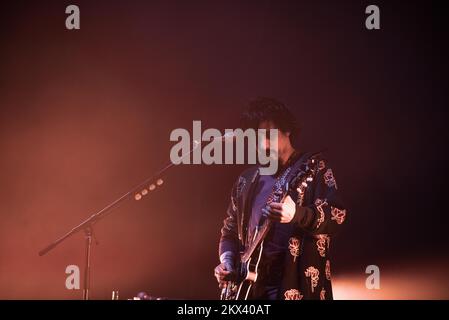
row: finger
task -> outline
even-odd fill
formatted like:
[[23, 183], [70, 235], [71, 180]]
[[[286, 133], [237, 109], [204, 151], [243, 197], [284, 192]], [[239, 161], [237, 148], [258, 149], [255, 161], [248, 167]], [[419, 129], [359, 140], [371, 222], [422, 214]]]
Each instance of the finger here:
[[227, 281], [226, 281], [222, 279], [217, 279], [218, 281], [218, 285], [219, 283], [220, 288], [222, 288], [226, 287]]
[[217, 280], [218, 279], [221, 281], [229, 281], [231, 280], [233, 276], [230, 274], [221, 274], [217, 276]]
[[274, 208], [281, 209], [283, 204], [281, 203], [272, 202], [268, 205], [273, 209]]
[[269, 219], [276, 221], [280, 221], [281, 219], [281, 215], [277, 213], [270, 212], [269, 217], [268, 215]]
[[226, 276], [224, 275], [220, 275], [217, 277], [219, 281], [226, 281]]
[[218, 276], [225, 277], [231, 273], [230, 271], [223, 271], [221, 272], [220, 272], [217, 274]]
[[214, 272], [214, 276], [218, 279], [222, 278], [227, 275], [225, 272], [226, 271], [220, 270], [222, 271], [218, 271]]
[[235, 279], [235, 274], [231, 274], [227, 275], [224, 277], [224, 281], [233, 281], [231, 280]]
[[229, 273], [226, 273], [222, 272], [217, 274], [216, 273], [216, 277], [219, 279], [225, 279], [228, 275], [229, 277]]
[[273, 208], [271, 210], [270, 208], [270, 213], [277, 214], [275, 215], [279, 214], [282, 214], [283, 210], [281, 207], [281, 209]]
[[293, 216], [288, 215], [284, 215], [283, 217], [282, 215], [281, 223], [289, 223], [293, 220]]

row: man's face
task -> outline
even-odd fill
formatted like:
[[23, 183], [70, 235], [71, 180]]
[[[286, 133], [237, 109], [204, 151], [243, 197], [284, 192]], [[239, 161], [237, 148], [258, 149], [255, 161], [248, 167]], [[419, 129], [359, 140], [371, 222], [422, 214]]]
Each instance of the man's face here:
[[[263, 121], [259, 124], [258, 129], [266, 129], [266, 137], [265, 141], [261, 141], [260, 144], [262, 150], [268, 151], [270, 148], [270, 129], [278, 129], [274, 124], [272, 121]], [[284, 150], [290, 143], [290, 132], [283, 132], [280, 130], [278, 130], [278, 146], [277, 150], [272, 150], [276, 153], [280, 150]]]

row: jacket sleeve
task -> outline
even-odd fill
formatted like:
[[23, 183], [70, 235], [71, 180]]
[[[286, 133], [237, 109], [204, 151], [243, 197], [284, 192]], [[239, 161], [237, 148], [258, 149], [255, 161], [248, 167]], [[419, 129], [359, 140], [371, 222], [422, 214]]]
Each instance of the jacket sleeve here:
[[337, 184], [332, 170], [323, 159], [319, 163], [319, 168], [314, 180], [311, 184], [311, 188], [306, 193], [306, 197], [307, 201], [305, 206], [297, 206], [294, 221], [294, 225], [310, 234], [323, 234], [334, 235], [341, 229], [341, 225], [345, 222], [347, 215], [346, 209], [339, 197], [337, 189]]
[[234, 259], [238, 256], [239, 252], [238, 225], [237, 227], [237, 183], [235, 183], [232, 189], [230, 202], [226, 213], [226, 217], [223, 222], [223, 226], [221, 229], [221, 235], [219, 243], [219, 251], [220, 261], [224, 263], [224, 260]]

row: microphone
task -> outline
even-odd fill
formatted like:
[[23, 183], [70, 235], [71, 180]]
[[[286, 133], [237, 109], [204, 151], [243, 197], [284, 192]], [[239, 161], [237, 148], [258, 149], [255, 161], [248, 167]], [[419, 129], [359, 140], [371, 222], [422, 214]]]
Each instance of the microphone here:
[[[223, 142], [227, 142], [235, 140], [236, 136], [235, 132], [228, 132], [224, 134], [224, 135], [213, 138], [209, 141], [202, 141], [205, 142], [212, 143]], [[195, 149], [201, 145], [202, 145], [202, 142], [198, 140], [193, 140], [193, 149]]]
[[235, 139], [237, 135], [233, 132], [228, 132], [223, 135], [218, 137], [216, 137], [208, 141], [205, 141], [193, 140], [193, 146], [191, 152], [195, 149], [201, 146], [203, 142], [215, 143], [218, 142], [227, 142], [235, 140]]
[[216, 137], [210, 141], [228, 141], [233, 140], [237, 137], [236, 136], [235, 132], [228, 132], [223, 135], [219, 137]]

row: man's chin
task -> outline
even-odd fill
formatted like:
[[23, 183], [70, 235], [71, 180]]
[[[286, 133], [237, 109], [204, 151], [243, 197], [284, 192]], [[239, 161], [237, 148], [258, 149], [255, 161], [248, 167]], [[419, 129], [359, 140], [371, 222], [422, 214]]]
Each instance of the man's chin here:
[[273, 150], [274, 149], [271, 149], [267, 150], [259, 150], [258, 152], [267, 157], [271, 160], [278, 160], [278, 155], [277, 151]]

